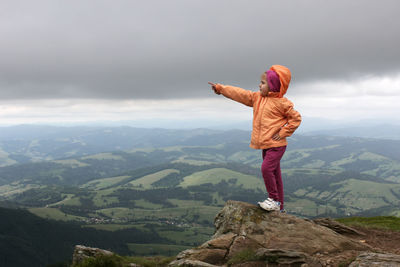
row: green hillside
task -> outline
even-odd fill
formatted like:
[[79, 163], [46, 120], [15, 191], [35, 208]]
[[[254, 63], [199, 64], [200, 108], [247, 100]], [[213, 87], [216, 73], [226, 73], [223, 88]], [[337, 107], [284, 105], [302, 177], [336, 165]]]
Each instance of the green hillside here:
[[393, 231], [400, 231], [400, 219], [399, 217], [389, 216], [378, 216], [374, 217], [355, 217], [341, 218], [335, 219], [338, 221], [347, 225], [352, 226], [359, 226], [367, 228], [371, 228], [388, 230]]
[[212, 184], [217, 184], [223, 181], [230, 182], [228, 183], [233, 183], [237, 186], [241, 186], [247, 189], [252, 189], [263, 188], [264, 184], [261, 179], [253, 176], [243, 174], [239, 172], [234, 171], [224, 168], [214, 168], [203, 171], [194, 173], [188, 176], [184, 177], [182, 182], [178, 185], [185, 188], [190, 186], [194, 186], [198, 185], [211, 183]]
[[[205, 130], [184, 133], [183, 142], [172, 131], [165, 135], [152, 135], [159, 139], [163, 136], [162, 142], [141, 147], [137, 144], [149, 144], [144, 132], [134, 138], [121, 129], [96, 135], [97, 141], [87, 137], [80, 139], [75, 148], [69, 143], [71, 139], [17, 141], [0, 144], [4, 161], [12, 165], [0, 167], [0, 199], [4, 205], [17, 206], [27, 209], [41, 218], [81, 224], [87, 229], [96, 229], [111, 233], [129, 231], [155, 235], [155, 239], [150, 241], [127, 240], [124, 244], [125, 253], [141, 255], [154, 253], [156, 246], [161, 251], [172, 253], [181, 248], [199, 245], [212, 235], [214, 217], [228, 199], [255, 203], [266, 198], [265, 187], [260, 173], [261, 151], [249, 149], [247, 139], [239, 132], [209, 132]], [[302, 136], [291, 137], [287, 151], [281, 163], [285, 188], [286, 210], [292, 214], [304, 217], [384, 216], [400, 216], [400, 141], [334, 137]], [[91, 153], [90, 144], [94, 145], [106, 138], [107, 147], [122, 146], [120, 141], [113, 140], [119, 136], [131, 137], [128, 150], [101, 150]], [[11, 163], [18, 153], [25, 155], [25, 162], [21, 159], [19, 164]], [[139, 250], [140, 243], [150, 243]], [[41, 158], [38, 162], [31, 162], [34, 157]], [[44, 155], [48, 155], [49, 160], [43, 160]], [[172, 146], [160, 147], [160, 143]], [[37, 147], [36, 155], [31, 147]]]
[[96, 179], [89, 182], [81, 186], [81, 187], [90, 189], [99, 190], [100, 190], [111, 187], [114, 185], [123, 181], [130, 177], [131, 176], [118, 176], [116, 177], [104, 178], [100, 179]]
[[[120, 215], [119, 208], [130, 210], [135, 209], [142, 214], [147, 214], [146, 209], [153, 213], [153, 208], [163, 209], [176, 208], [180, 206], [191, 207], [193, 201], [202, 201], [200, 205], [221, 207], [227, 199], [241, 200], [255, 203], [265, 198], [265, 187], [258, 168], [237, 163], [232, 163], [205, 165], [194, 165], [179, 163], [170, 163], [143, 168], [123, 173], [117, 176], [94, 179], [77, 187], [54, 186], [44, 185], [39, 187], [28, 184], [14, 184], [15, 194], [10, 196], [4, 195], [8, 199], [32, 207], [39, 207], [48, 206], [60, 209], [63, 213], [78, 217], [84, 220], [97, 216], [103, 216], [105, 220], [109, 218], [131, 220], [132, 216]], [[293, 213], [309, 217], [326, 215], [339, 216], [350, 214], [362, 214], [370, 212], [376, 215], [398, 215], [399, 198], [399, 184], [369, 175], [356, 172], [346, 172], [339, 169], [294, 168], [292, 169], [283, 169], [287, 209]], [[91, 156], [91, 161], [95, 158], [107, 165], [107, 159], [120, 160], [110, 154], [98, 156]], [[199, 218], [211, 225], [213, 218], [198, 214]], [[147, 216], [133, 216], [142, 219]], [[181, 201], [178, 205], [173, 199]], [[49, 168], [47, 172], [56, 172]], [[182, 203], [189, 200], [188, 204]], [[104, 209], [109, 212], [99, 211]], [[175, 210], [170, 214], [176, 214]]]
[[67, 262], [71, 260], [73, 249], [76, 244], [81, 244], [113, 250], [123, 255], [130, 254], [129, 243], [150, 243], [155, 242], [167, 244], [168, 240], [149, 230], [145, 231], [133, 228], [129, 229], [119, 230], [112, 232], [88, 228], [83, 228], [79, 225], [42, 219], [24, 210], [18, 209], [19, 210], [0, 208], [0, 215], [2, 219], [0, 223], [0, 260], [1, 266], [25, 267], [26, 266], [44, 266], [61, 262]]
[[144, 176], [138, 179], [129, 182], [129, 185], [131, 185], [134, 187], [140, 187], [144, 189], [148, 189], [153, 187], [153, 183], [155, 183], [166, 177], [171, 174], [175, 173], [179, 173], [179, 170], [173, 169], [167, 169], [147, 175]]
[[[341, 182], [329, 184], [330, 190], [319, 190], [310, 186], [306, 188], [297, 190], [292, 194], [299, 199], [303, 199], [312, 200], [316, 203], [320, 203], [320, 209], [317, 214], [313, 214], [311, 210], [308, 215], [318, 215], [324, 212], [324, 207], [325, 209], [328, 202], [330, 206], [336, 207], [335, 213], [350, 215], [362, 213], [368, 210], [373, 210], [379, 208], [390, 208], [394, 211], [388, 214], [391, 214], [400, 207], [400, 200], [399, 196], [400, 188], [400, 184], [379, 183], [370, 181], [360, 180], [350, 178], [350, 179]], [[341, 213], [336, 209], [340, 209]]]
[[[126, 173], [140, 168], [162, 164], [178, 163], [184, 163], [194, 166], [204, 166], [234, 162], [252, 167], [259, 168], [261, 161], [260, 151], [250, 149], [247, 143], [240, 140], [234, 144], [225, 142], [212, 146], [177, 146], [171, 147], [133, 150], [129, 152], [125, 151], [105, 152], [97, 154], [32, 163], [0, 167], [0, 186], [10, 185], [14, 183], [24, 184], [57, 185], [74, 185], [79, 186], [95, 180], [127, 175]], [[329, 170], [342, 172], [351, 171], [366, 174], [390, 181], [400, 182], [400, 152], [400, 141], [362, 139], [358, 138], [320, 137], [312, 137], [296, 136], [292, 138], [281, 164], [284, 170], [297, 169], [306, 169]], [[21, 189], [20, 185], [17, 189]]]

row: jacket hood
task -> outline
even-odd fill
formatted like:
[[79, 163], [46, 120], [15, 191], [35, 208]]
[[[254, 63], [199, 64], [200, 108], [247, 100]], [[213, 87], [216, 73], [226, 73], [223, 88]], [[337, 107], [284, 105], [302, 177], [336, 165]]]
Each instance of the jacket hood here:
[[275, 71], [278, 75], [280, 80], [281, 85], [279, 95], [279, 97], [283, 97], [283, 95], [285, 95], [289, 86], [289, 84], [291, 80], [291, 74], [290, 70], [286, 67], [281, 65], [272, 65], [270, 69], [271, 70]]

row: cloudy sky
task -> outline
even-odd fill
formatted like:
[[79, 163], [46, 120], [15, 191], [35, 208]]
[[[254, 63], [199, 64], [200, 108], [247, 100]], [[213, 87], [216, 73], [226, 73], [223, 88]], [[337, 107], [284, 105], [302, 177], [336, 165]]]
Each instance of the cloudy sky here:
[[292, 72], [292, 80], [287, 96], [304, 117], [352, 121], [381, 118], [400, 123], [400, 29], [400, 1], [341, 0], [329, 1], [312, 0], [283, 1], [251, 0], [148, 0], [144, 1], [124, 0], [58, 0], [14, 1], [0, 0], [0, 125], [27, 123], [47, 123], [144, 120], [155, 122], [159, 120], [229, 122], [251, 119], [251, 109], [214, 94], [208, 86], [208, 81], [234, 85], [251, 90], [258, 90], [260, 74], [274, 64], [286, 65]]

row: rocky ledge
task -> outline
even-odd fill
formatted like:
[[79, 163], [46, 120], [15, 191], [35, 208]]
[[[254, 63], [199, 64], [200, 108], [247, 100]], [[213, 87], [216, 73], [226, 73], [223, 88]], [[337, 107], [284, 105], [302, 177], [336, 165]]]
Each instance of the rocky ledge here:
[[346, 233], [362, 236], [362, 233], [331, 220], [319, 220], [313, 221], [274, 211], [267, 212], [252, 204], [235, 201], [228, 201], [225, 206], [217, 215], [215, 219], [215, 233], [211, 239], [197, 248], [182, 251], [169, 266], [238, 266], [242, 267], [249, 266], [335, 266], [342, 264], [347, 266], [362, 252], [371, 251], [372, 248], [356, 239], [345, 236], [339, 233]]

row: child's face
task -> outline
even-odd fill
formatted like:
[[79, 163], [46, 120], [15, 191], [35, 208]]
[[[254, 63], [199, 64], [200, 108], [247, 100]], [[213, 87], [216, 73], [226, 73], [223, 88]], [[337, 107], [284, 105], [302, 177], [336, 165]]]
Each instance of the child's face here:
[[266, 74], [265, 73], [261, 75], [261, 80], [259, 85], [261, 97], [262, 96], [264, 97], [268, 95], [269, 90], [269, 86], [268, 86]]

